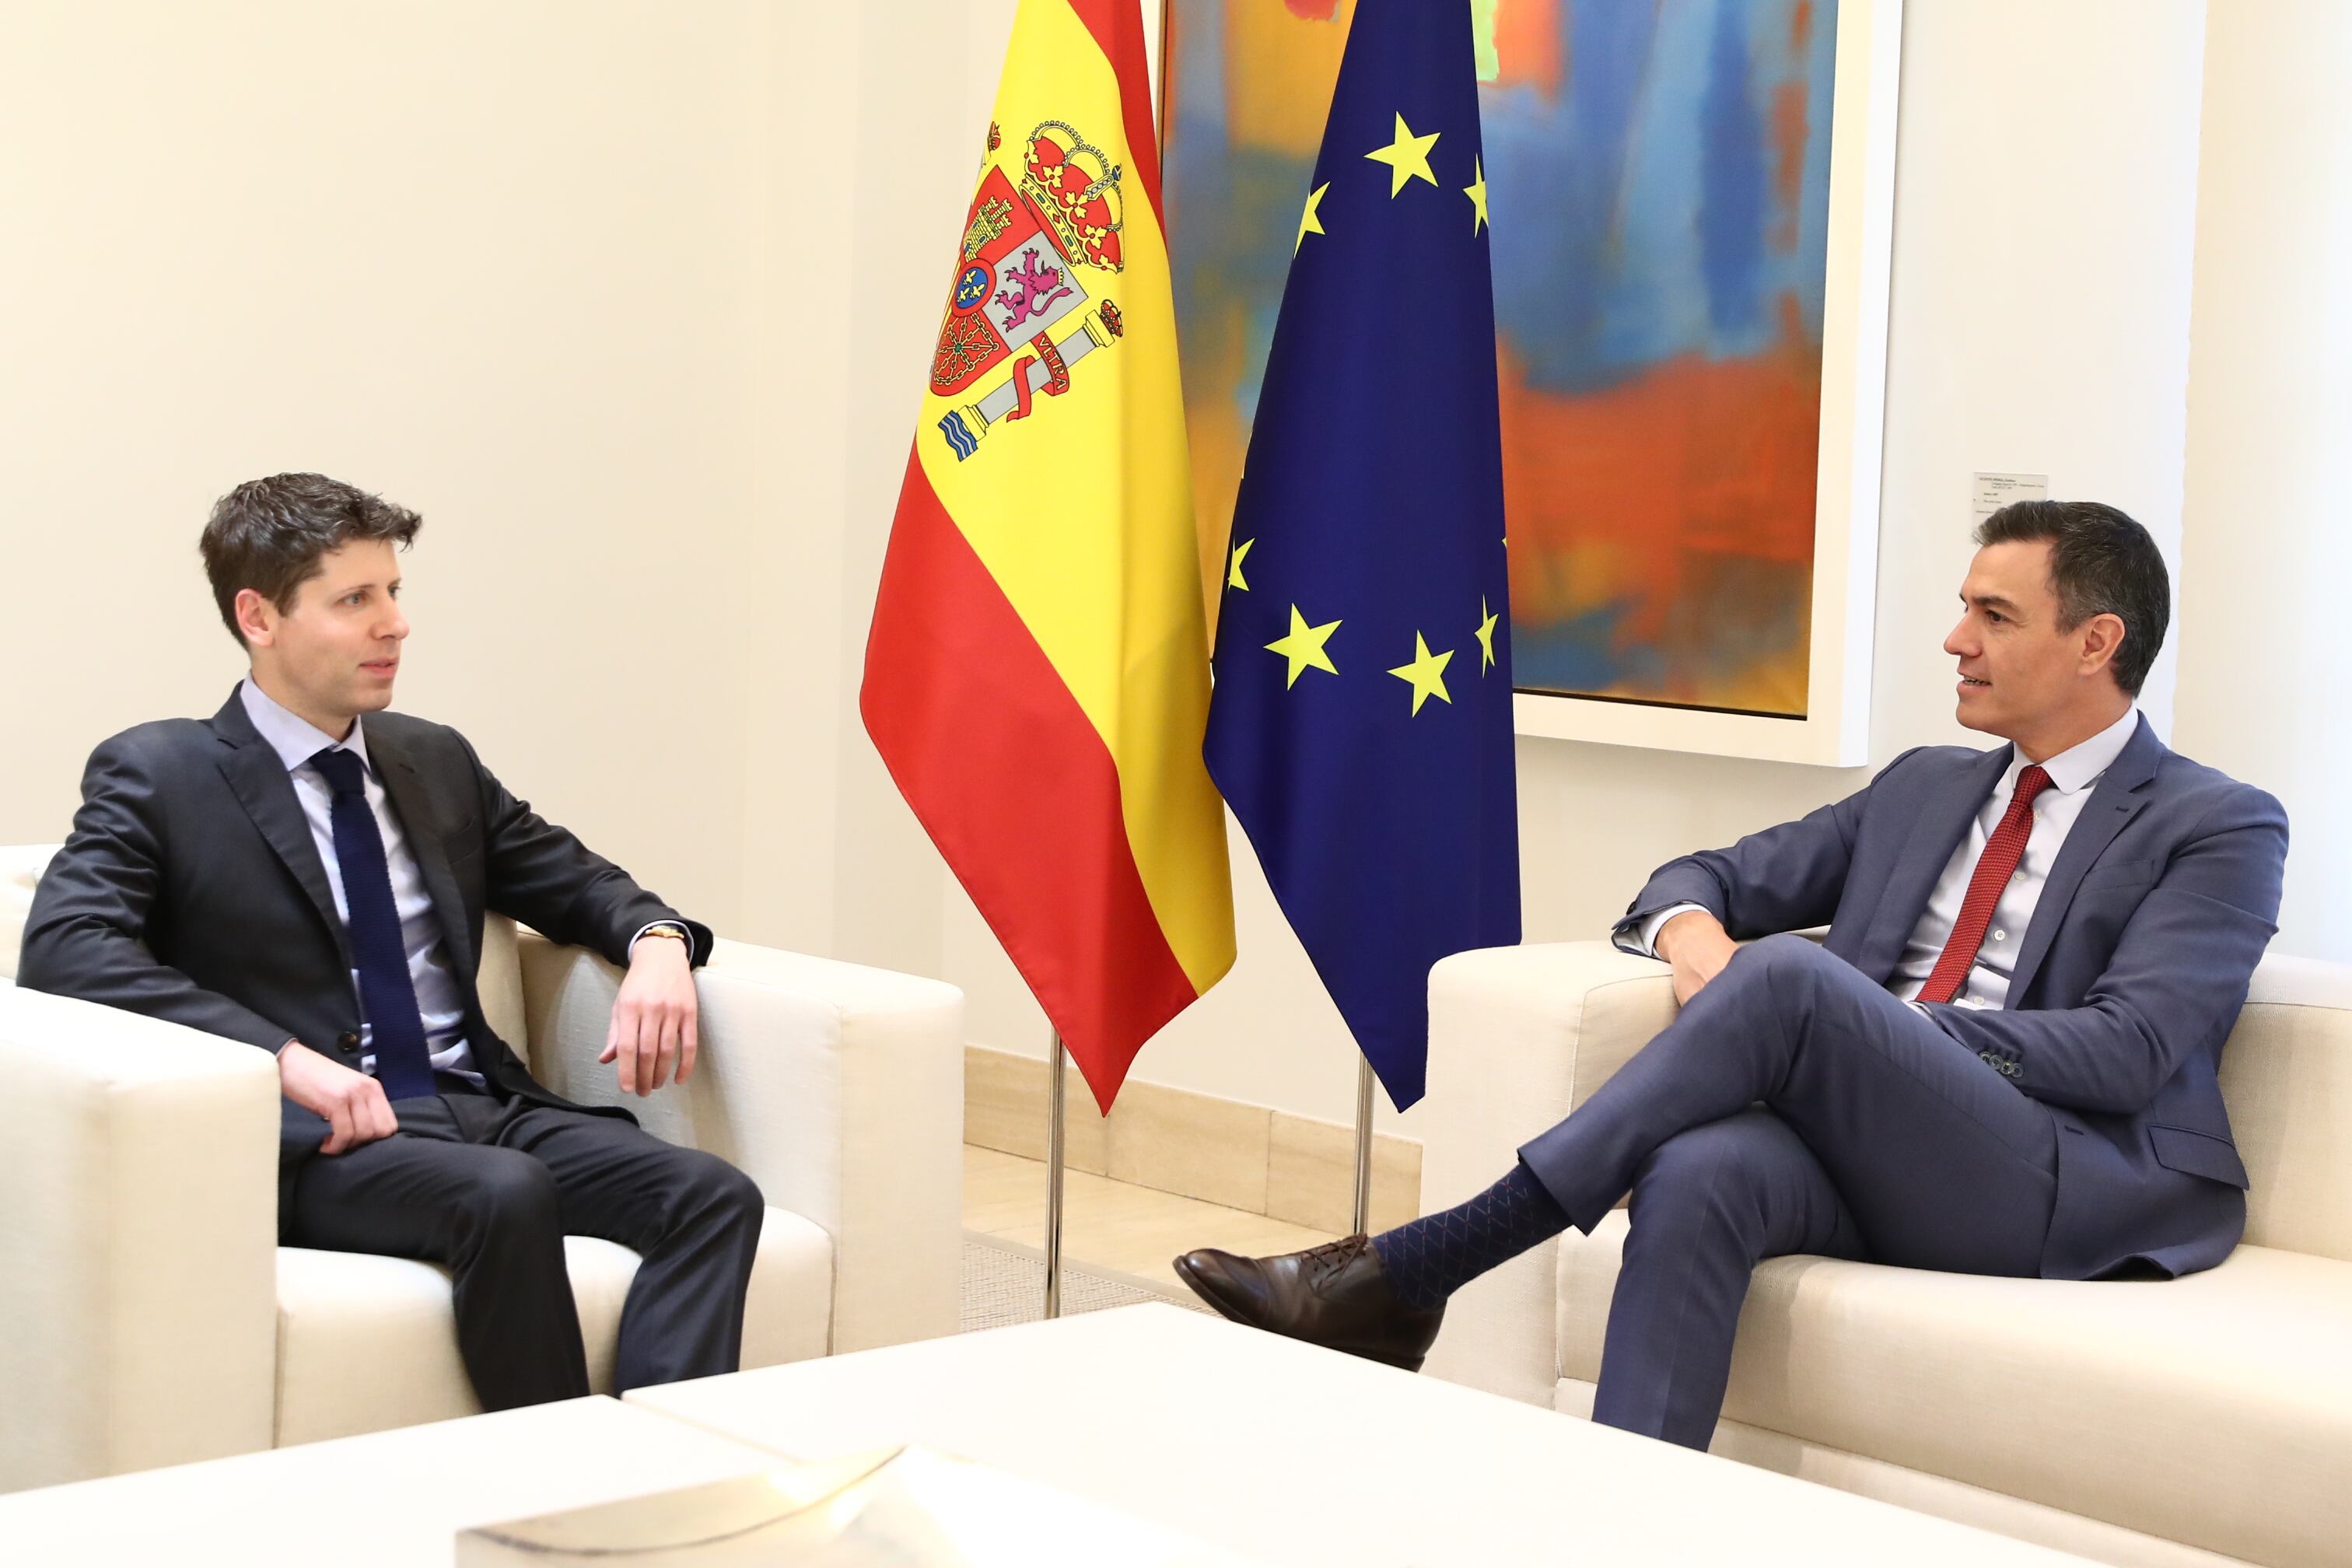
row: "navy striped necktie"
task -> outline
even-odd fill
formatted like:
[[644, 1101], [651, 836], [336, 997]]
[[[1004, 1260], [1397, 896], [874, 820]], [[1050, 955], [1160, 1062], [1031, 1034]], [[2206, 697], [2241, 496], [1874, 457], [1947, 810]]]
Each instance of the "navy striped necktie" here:
[[390, 879], [384, 842], [364, 793], [365, 766], [357, 753], [337, 747], [320, 751], [309, 760], [331, 787], [331, 828], [344, 896], [347, 929], [359, 977], [361, 999], [371, 1030], [375, 1075], [391, 1100], [429, 1095], [436, 1092], [429, 1054]]

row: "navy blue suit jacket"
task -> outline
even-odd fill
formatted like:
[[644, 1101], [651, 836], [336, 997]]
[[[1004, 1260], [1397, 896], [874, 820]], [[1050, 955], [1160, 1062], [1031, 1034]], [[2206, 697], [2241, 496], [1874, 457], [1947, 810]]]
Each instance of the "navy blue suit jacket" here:
[[[2242, 1235], [2246, 1181], [2218, 1084], [2219, 1059], [2275, 923], [2287, 844], [2286, 815], [2273, 796], [2168, 751], [2145, 720], [2094, 790], [2061, 848], [2022, 941], [2003, 1011], [1930, 1005], [1928, 1017], [1963, 1049], [2051, 1110], [2059, 1129], [2056, 1205], [2042, 1265], [2044, 1277], [2089, 1279], [2138, 1265], [2178, 1275], [2219, 1264]], [[1898, 756], [1863, 791], [1800, 819], [1662, 867], [1628, 910], [1633, 921], [1684, 901], [1707, 908], [1738, 940], [1828, 924], [1825, 946], [1880, 986], [1888, 982], [1948, 859], [2009, 763], [2011, 747], [1979, 752], [1958, 747], [1919, 748]]]
[[[358, 1061], [361, 1019], [347, 933], [288, 771], [234, 693], [211, 721], [174, 719], [141, 725], [103, 742], [91, 755], [72, 833], [42, 876], [23, 935], [18, 984], [179, 1023], [274, 1052], [291, 1038], [347, 1067]], [[648, 921], [677, 920], [691, 932], [693, 964], [708, 959], [712, 936], [506, 791], [456, 730], [388, 710], [366, 716], [366, 748], [422, 873], [465, 1004], [465, 1032], [475, 1064], [495, 1093], [575, 1109], [535, 1081], [482, 1015], [476, 982], [487, 910], [507, 913], [562, 943], [587, 946], [625, 968], [630, 939]], [[281, 1100], [280, 1215], [300, 1165], [328, 1136], [326, 1121], [291, 1100]]]

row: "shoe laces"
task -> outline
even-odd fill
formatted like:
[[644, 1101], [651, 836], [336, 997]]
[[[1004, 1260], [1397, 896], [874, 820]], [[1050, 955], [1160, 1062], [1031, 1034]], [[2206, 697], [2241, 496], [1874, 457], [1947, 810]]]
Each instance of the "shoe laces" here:
[[1319, 1289], [1334, 1272], [1360, 1259], [1371, 1246], [1369, 1237], [1363, 1235], [1355, 1235], [1309, 1249], [1303, 1254], [1303, 1265], [1309, 1288]]

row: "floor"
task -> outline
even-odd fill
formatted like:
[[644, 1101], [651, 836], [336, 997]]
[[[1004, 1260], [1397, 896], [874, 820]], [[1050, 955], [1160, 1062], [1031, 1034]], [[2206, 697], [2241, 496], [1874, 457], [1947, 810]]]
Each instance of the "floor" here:
[[[1299, 1250], [1335, 1239], [1331, 1235], [1267, 1217], [1083, 1173], [1067, 1172], [1065, 1177], [1064, 1256], [1066, 1260], [1181, 1291], [1171, 1263], [1175, 1257], [1197, 1247], [1215, 1247], [1253, 1256]], [[1046, 1169], [1043, 1163], [967, 1144], [964, 1151], [963, 1217], [966, 1230], [1033, 1247], [1043, 1247], [1045, 1227]]]

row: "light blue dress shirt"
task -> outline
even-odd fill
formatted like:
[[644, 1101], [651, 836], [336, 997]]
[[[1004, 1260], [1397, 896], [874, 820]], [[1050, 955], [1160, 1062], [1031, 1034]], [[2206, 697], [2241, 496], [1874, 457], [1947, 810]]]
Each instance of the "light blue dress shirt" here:
[[[331, 787], [310, 759], [320, 751], [338, 746], [358, 756], [364, 769], [364, 796], [383, 840], [396, 912], [433, 1068], [481, 1080], [464, 1035], [464, 997], [448, 960], [445, 942], [420, 870], [366, 751], [362, 719], [355, 719], [349, 737], [340, 742], [273, 700], [248, 677], [239, 688], [247, 715], [286, 765], [323, 867], [338, 915], [349, 925], [349, 910], [331, 830]], [[360, 1070], [373, 1073], [373, 1030], [362, 1005]], [[357, 970], [351, 971], [355, 998], [360, 996]]]

